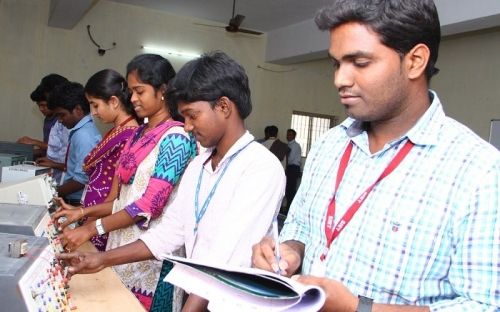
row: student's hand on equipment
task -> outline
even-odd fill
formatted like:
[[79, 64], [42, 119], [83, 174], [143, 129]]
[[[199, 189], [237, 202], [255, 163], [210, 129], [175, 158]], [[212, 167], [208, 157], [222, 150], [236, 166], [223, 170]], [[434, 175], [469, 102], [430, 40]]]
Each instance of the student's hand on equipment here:
[[311, 276], [305, 276], [299, 275], [292, 278], [304, 284], [316, 285], [322, 287], [326, 294], [326, 300], [324, 305], [321, 311], [355, 311], [358, 303], [358, 298], [353, 294], [341, 283], [337, 281], [331, 279], [319, 277]]
[[[59, 230], [62, 230], [68, 226], [68, 225], [77, 221], [84, 217], [83, 212], [83, 208], [70, 205], [64, 202], [63, 198], [56, 198], [57, 203], [60, 208], [53, 214], [52, 218], [54, 221], [54, 223], [58, 225]], [[64, 218], [60, 221], [60, 218]]]
[[[59, 211], [54, 214], [53, 218], [57, 223], [55, 224], [58, 224], [59, 230], [63, 230], [69, 225], [77, 221], [82, 218], [82, 214], [80, 209], [66, 209]], [[61, 220], [62, 222], [59, 221]]]
[[301, 258], [299, 253], [285, 243], [280, 244], [280, 258], [279, 265], [276, 261], [276, 256], [274, 251], [275, 243], [271, 236], [266, 236], [257, 244], [253, 245], [252, 264], [254, 267], [274, 272], [280, 271], [282, 275], [289, 276], [293, 275], [298, 269], [301, 263]]
[[64, 209], [75, 209], [76, 207], [65, 202], [63, 198], [59, 197], [55, 197], [54, 200], [55, 198], [56, 203], [59, 207], [58, 211]]
[[56, 258], [65, 262], [68, 267], [68, 272], [70, 275], [79, 274], [88, 274], [98, 272], [106, 267], [103, 262], [103, 258], [101, 253], [95, 252], [72, 252], [74, 253], [55, 254]]
[[17, 143], [26, 144], [34, 145], [35, 143], [33, 139], [27, 136], [24, 136], [20, 138], [17, 141]]
[[59, 236], [62, 244], [65, 249], [69, 251], [74, 251], [84, 243], [90, 239], [94, 234], [93, 222], [87, 223], [79, 227], [72, 229], [67, 228], [63, 230], [63, 233]]
[[38, 165], [52, 168], [56, 166], [54, 161], [51, 160], [46, 157], [39, 157], [41, 158], [37, 158], [36, 163]]

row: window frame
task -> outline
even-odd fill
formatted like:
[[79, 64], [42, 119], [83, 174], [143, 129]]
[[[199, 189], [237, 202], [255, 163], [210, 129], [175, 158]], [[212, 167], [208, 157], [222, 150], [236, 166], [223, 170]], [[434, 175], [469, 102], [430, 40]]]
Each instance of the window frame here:
[[329, 129], [330, 129], [337, 125], [338, 121], [338, 117], [334, 115], [323, 114], [294, 110], [293, 109], [292, 114], [291, 123], [290, 121], [291, 127], [289, 127], [297, 132], [297, 136], [299, 136], [299, 132], [293, 124], [293, 116], [299, 116], [308, 117], [307, 134], [305, 139], [306, 143], [305, 146], [302, 146], [302, 153], [301, 157], [307, 157], [310, 149], [313, 143], [312, 141], [313, 135], [313, 131], [318, 129], [314, 129], [312, 119], [315, 118], [319, 118], [329, 120]]

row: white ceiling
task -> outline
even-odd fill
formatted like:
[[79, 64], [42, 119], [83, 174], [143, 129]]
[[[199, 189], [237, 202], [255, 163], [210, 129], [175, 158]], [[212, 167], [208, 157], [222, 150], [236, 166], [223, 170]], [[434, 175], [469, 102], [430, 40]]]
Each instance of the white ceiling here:
[[[241, 27], [265, 32], [307, 20], [313, 18], [317, 10], [331, 2], [331, 0], [236, 0], [235, 5], [235, 14], [240, 14], [246, 17], [241, 26]], [[179, 15], [195, 17], [212, 21], [223, 23], [228, 23], [232, 15], [233, 0], [110, 0], [110, 1], [135, 5], [157, 10], [162, 10]]]
[[[246, 17], [241, 26], [243, 28], [265, 32], [267, 36], [266, 61], [281, 64], [286, 64], [326, 57], [326, 49], [328, 41], [327, 33], [322, 33], [318, 31], [313, 22], [314, 15], [320, 8], [331, 3], [331, 0], [236, 0], [235, 14], [240, 14]], [[224, 24], [228, 23], [232, 15], [233, 0], [51, 0], [51, 7], [48, 26], [72, 29], [91, 7], [98, 1], [111, 1], [144, 7], [156, 10], [163, 10], [172, 14], [194, 17]], [[500, 0], [435, 0], [436, 6], [439, 12], [443, 35], [448, 35], [500, 26]], [[301, 44], [297, 44], [299, 37]]]

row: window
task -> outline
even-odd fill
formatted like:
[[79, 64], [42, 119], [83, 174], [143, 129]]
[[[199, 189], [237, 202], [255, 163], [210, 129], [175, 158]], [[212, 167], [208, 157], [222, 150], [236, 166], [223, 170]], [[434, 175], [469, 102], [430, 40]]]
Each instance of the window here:
[[337, 124], [337, 116], [319, 114], [297, 111], [293, 111], [291, 123], [291, 128], [297, 132], [296, 140], [302, 148], [302, 157], [306, 157], [313, 143], [324, 133]]

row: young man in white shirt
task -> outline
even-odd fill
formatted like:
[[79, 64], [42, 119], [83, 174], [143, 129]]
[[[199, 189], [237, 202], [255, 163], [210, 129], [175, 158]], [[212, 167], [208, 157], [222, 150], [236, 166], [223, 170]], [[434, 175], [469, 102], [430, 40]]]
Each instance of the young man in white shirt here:
[[[187, 257], [219, 264], [223, 263], [240, 266], [251, 266], [252, 245], [266, 235], [279, 208], [285, 189], [285, 175], [279, 160], [263, 146], [254, 141], [254, 137], [245, 129], [244, 120], [251, 112], [250, 92], [247, 77], [242, 67], [221, 51], [204, 55], [186, 64], [172, 81], [167, 100], [177, 104], [178, 110], [185, 119], [185, 129], [193, 133], [202, 146], [208, 149], [194, 159], [187, 168], [179, 185], [177, 196], [166, 211], [161, 223], [150, 230], [135, 242], [103, 253], [75, 253], [59, 255], [59, 259], [67, 259], [71, 264], [70, 273], [93, 273], [110, 266], [155, 258], [160, 260], [185, 245]], [[185, 307], [190, 311], [201, 311], [206, 309], [208, 301], [190, 294]]]

